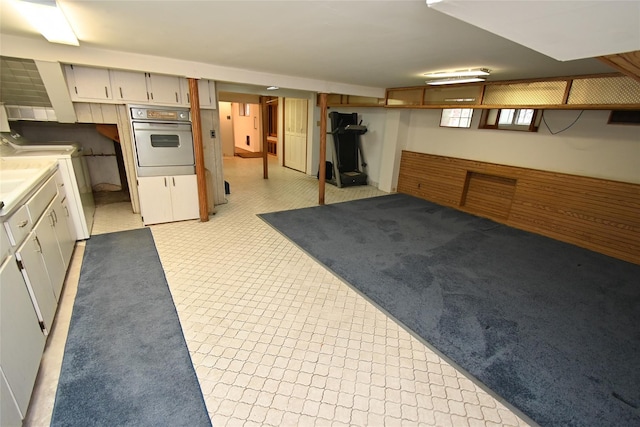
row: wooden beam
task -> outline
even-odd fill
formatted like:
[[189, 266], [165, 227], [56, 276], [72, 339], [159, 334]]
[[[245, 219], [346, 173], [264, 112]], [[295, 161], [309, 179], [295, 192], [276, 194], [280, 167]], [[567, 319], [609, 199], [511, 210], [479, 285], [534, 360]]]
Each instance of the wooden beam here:
[[205, 168], [203, 143], [200, 110], [199, 103], [198, 80], [190, 77], [188, 80], [191, 103], [191, 110], [192, 128], [197, 182], [199, 205], [200, 222], [207, 222], [209, 219]]
[[319, 205], [324, 205], [325, 203], [326, 168], [326, 146], [327, 124], [327, 93], [320, 93], [320, 143], [319, 188]]
[[640, 82], [640, 51], [629, 52], [596, 57], [602, 62], [622, 72], [626, 75]]
[[268, 133], [268, 105], [267, 103], [268, 97], [262, 96], [259, 98], [260, 106], [260, 117], [262, 134], [261, 139], [261, 146], [263, 161], [263, 179], [268, 179], [268, 143], [267, 139]]

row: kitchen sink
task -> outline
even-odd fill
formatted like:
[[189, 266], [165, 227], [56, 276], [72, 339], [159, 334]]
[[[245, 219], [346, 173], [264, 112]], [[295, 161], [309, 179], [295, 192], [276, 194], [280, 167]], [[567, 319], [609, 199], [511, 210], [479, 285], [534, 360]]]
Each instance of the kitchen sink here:
[[0, 216], [4, 216], [14, 209], [27, 194], [45, 177], [50, 175], [51, 171], [57, 167], [57, 163], [52, 161], [22, 162], [13, 159], [9, 159], [2, 157], [0, 164], [0, 202], [4, 203], [0, 211]]

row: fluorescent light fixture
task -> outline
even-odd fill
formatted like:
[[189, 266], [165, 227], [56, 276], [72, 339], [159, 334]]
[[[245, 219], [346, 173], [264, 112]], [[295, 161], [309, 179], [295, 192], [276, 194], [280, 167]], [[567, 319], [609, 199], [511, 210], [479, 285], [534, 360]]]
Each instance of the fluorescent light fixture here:
[[427, 7], [428, 6], [430, 6], [434, 4], [442, 2], [444, 0], [426, 0]]
[[64, 15], [57, 5], [56, 0], [22, 0], [15, 3], [22, 14], [29, 22], [33, 26], [50, 42], [79, 46], [78, 40]]
[[491, 73], [485, 68], [477, 68], [475, 69], [470, 69], [454, 71], [450, 71], [436, 72], [425, 73], [424, 76], [430, 78], [441, 78], [464, 77], [487, 76]]
[[271, 86], [267, 87], [267, 90], [277, 90], [280, 88], [277, 86]]
[[482, 82], [486, 80], [484, 78], [476, 77], [470, 77], [466, 78], [464, 77], [462, 78], [453, 78], [436, 80], [426, 81], [425, 83], [429, 85], [443, 85], [454, 84], [467, 83]]

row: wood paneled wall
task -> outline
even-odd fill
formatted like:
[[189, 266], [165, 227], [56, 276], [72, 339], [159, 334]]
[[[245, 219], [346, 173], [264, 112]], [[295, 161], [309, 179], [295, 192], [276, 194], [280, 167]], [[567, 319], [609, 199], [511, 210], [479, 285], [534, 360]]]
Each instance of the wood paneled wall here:
[[580, 176], [418, 153], [403, 150], [397, 191], [491, 219], [504, 224], [543, 235], [640, 265], [640, 185]]

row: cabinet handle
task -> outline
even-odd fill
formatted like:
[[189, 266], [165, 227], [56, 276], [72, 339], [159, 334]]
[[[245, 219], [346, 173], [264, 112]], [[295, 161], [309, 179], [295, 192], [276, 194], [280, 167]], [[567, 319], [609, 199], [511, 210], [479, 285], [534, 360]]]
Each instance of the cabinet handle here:
[[179, 102], [178, 95], [177, 91], [176, 93], [175, 91], [175, 95], [176, 103], [177, 103]]
[[55, 227], [55, 221], [53, 213], [53, 211], [51, 211], [48, 215], [50, 221], [50, 225], [51, 227]]
[[109, 97], [108, 90], [107, 86], [105, 86], [105, 94], [107, 98]]
[[155, 99], [153, 97], [153, 93], [152, 92], [150, 93], [151, 99], [151, 100]]
[[164, 186], [167, 187], [167, 179], [168, 178], [164, 177]]
[[57, 224], [58, 222], [57, 214], [55, 210], [53, 210], [52, 213], [54, 217], [54, 224]]
[[120, 98], [124, 98], [123, 97], [122, 87], [119, 87], [120, 97]]
[[187, 103], [190, 104], [190, 95], [191, 94], [187, 93]]
[[24, 228], [28, 223], [28, 220], [24, 220], [22, 221], [18, 224], [19, 229], [20, 228]]
[[68, 208], [65, 204], [63, 207], [65, 211], [66, 217], [69, 217], [70, 215]]
[[42, 253], [42, 247], [37, 236], [34, 237], [34, 242], [37, 246], [37, 252]]
[[172, 177], [173, 186], [175, 187], [175, 177]]

